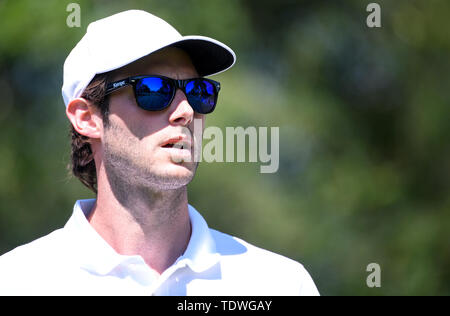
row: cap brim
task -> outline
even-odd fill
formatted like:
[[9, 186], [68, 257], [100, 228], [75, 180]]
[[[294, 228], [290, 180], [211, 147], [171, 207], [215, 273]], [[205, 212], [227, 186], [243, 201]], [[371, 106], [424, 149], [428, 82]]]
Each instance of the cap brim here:
[[211, 38], [200, 36], [184, 36], [182, 40], [176, 42], [169, 45], [168, 46], [176, 47], [184, 50], [190, 57], [200, 77], [217, 74], [226, 70], [233, 66], [236, 60], [236, 56], [232, 49], [224, 44]]

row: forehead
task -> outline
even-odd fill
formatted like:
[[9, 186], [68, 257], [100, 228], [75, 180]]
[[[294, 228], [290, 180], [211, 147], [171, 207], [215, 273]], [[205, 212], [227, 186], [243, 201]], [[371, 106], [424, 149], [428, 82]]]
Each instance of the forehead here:
[[157, 75], [161, 75], [177, 79], [185, 79], [199, 76], [188, 54], [179, 48], [172, 47], [168, 47], [151, 54], [140, 59], [115, 71], [114, 74], [114, 80], [119, 80], [126, 77], [141, 75], [148, 75], [152, 74]]

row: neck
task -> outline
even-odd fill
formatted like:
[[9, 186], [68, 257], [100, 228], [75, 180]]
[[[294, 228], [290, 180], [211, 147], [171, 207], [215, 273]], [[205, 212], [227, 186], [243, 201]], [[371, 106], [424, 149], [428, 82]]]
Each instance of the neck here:
[[122, 189], [119, 181], [113, 181], [113, 187], [104, 175], [100, 171], [98, 179], [98, 189], [97, 200], [89, 217], [89, 222], [94, 228], [117, 253], [124, 255], [140, 255], [151, 268], [160, 274], [173, 264], [184, 252], [190, 239], [191, 229], [188, 208], [186, 185], [178, 189], [157, 191], [147, 188], [134, 188], [122, 183]]

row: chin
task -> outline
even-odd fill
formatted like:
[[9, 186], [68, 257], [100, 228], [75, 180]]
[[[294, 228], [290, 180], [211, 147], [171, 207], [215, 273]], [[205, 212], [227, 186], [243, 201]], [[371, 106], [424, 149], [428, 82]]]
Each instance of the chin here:
[[149, 186], [157, 186], [157, 189], [167, 190], [176, 189], [183, 187], [190, 183], [194, 177], [197, 166], [197, 164], [193, 163], [175, 163], [171, 162], [160, 167], [160, 172], [152, 172], [153, 176], [149, 180]]
[[196, 169], [197, 168], [191, 164], [193, 163], [172, 163], [172, 166], [168, 167], [165, 171], [166, 175], [169, 177], [177, 178], [182, 179], [189, 179], [189, 183], [193, 178], [195, 174]]

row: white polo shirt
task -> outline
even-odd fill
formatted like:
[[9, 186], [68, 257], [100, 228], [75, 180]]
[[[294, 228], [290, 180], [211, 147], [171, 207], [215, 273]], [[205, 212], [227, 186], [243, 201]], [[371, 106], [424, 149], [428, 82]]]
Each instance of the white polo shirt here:
[[229, 296], [290, 295], [319, 295], [313, 280], [301, 264], [285, 257], [253, 246], [242, 240], [209, 228], [203, 217], [189, 204], [189, 213], [192, 229], [191, 237], [185, 252], [176, 262], [160, 275], [149, 268], [141, 257], [137, 255], [133, 256], [119, 255], [92, 227], [86, 219], [96, 200], [77, 200], [72, 215], [64, 227], [30, 243], [16, 248], [0, 257], [0, 295], [170, 295]]

